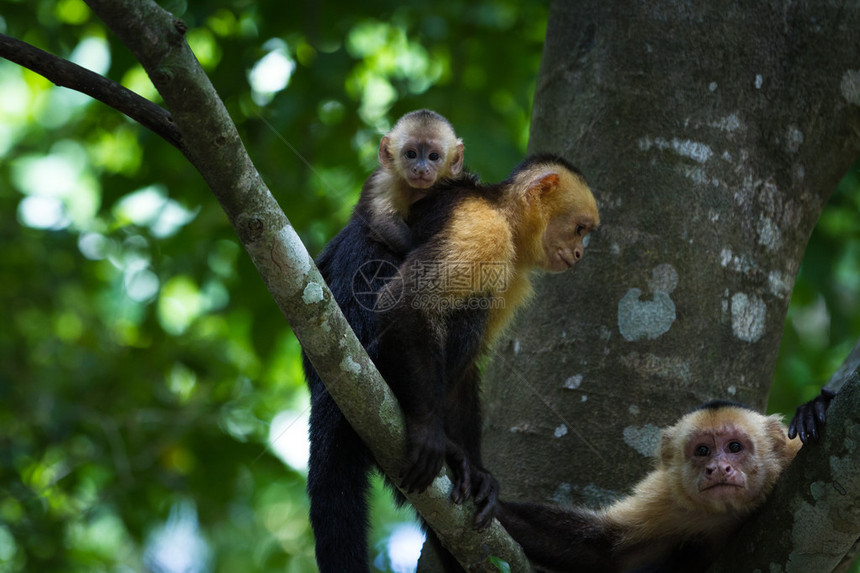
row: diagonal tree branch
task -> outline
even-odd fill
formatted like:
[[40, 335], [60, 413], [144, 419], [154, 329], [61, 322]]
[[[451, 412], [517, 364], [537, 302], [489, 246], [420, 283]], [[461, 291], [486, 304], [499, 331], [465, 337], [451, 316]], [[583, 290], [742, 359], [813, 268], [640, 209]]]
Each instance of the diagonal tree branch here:
[[[186, 25], [150, 0], [87, 0], [88, 5], [131, 50], [149, 75], [167, 105], [169, 113], [115, 83], [12, 38], [0, 36], [0, 54], [64, 86], [82, 91], [136, 119], [181, 149], [212, 189], [271, 293], [340, 409], [370, 448], [386, 475], [399, 476], [405, 445], [405, 428], [399, 405], [347, 323], [303, 244], [252, 164], [227, 111], [184, 39]], [[515, 572], [531, 570], [521, 549], [496, 521], [481, 533], [472, 530], [473, 505], [456, 506], [449, 501], [451, 483], [447, 476], [440, 476], [424, 494], [403, 493], [468, 571], [496, 571], [487, 557], [493, 556], [507, 561]]]
[[163, 138], [172, 145], [183, 151], [182, 137], [169, 112], [121, 85], [92, 71], [42, 50], [15, 38], [0, 33], [0, 57], [3, 57], [43, 76], [58, 86], [72, 89], [86, 94], [123, 113]]

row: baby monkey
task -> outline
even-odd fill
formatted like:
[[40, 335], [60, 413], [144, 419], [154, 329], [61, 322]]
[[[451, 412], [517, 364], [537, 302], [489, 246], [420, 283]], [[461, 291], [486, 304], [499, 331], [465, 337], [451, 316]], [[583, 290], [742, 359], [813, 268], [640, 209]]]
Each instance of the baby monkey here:
[[380, 167], [365, 181], [355, 212], [366, 220], [371, 231], [371, 238], [386, 245], [393, 252], [404, 256], [412, 247], [411, 231], [405, 222], [411, 205], [426, 195], [428, 189], [444, 179], [456, 179], [463, 176], [464, 145], [446, 118], [432, 110], [424, 109], [408, 113], [400, 118], [389, 133], [381, 138], [378, 153]]
[[636, 485], [632, 494], [603, 509], [565, 508], [529, 503], [502, 502], [498, 517], [504, 526], [523, 547], [527, 556], [537, 564], [554, 571], [603, 572], [635, 571], [688, 573], [705, 572], [727, 539], [766, 498], [781, 473], [790, 463], [801, 446], [800, 440], [789, 440], [778, 416], [765, 416], [739, 404], [723, 401], [713, 401], [703, 405], [664, 431], [656, 468]]

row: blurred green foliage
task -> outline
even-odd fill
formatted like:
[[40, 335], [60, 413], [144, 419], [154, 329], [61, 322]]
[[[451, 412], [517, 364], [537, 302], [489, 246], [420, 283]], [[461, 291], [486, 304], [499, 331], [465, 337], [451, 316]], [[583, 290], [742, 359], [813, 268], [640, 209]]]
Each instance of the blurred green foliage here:
[[[0, 304], [4, 310], [0, 343], [0, 571], [308, 571], [314, 569], [302, 457], [307, 401], [298, 345], [203, 181], [176, 150], [118, 113], [0, 59]], [[437, 5], [407, 1], [264, 3], [236, 0], [195, 3], [173, 0], [161, 3], [189, 23], [188, 40], [224, 100], [259, 170], [313, 255], [345, 224], [365, 177], [374, 168], [379, 137], [401, 113], [427, 106], [448, 117], [466, 143], [466, 164], [487, 179], [501, 179], [525, 152], [531, 103], [546, 23], [546, 6], [509, 0]], [[771, 404], [784, 411], [815, 394], [860, 333], [860, 227], [857, 169], [842, 182], [812, 239], [787, 323]], [[0, 31], [104, 73], [154, 101], [161, 101], [142, 68], [80, 0], [1, 0]], [[386, 539], [409, 512], [394, 509], [379, 481], [374, 485], [374, 549], [379, 569], [398, 570], [385, 551]], [[165, 561], [164, 545], [180, 539], [190, 562]]]

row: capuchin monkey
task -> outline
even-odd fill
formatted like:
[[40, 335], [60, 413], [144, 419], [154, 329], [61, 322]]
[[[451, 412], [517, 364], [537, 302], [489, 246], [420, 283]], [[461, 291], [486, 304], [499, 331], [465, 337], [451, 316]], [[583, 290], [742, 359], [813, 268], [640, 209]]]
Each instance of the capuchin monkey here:
[[[529, 272], [534, 269], [561, 271], [571, 267], [584, 256], [584, 238], [600, 223], [596, 202], [582, 175], [561, 158], [542, 155], [526, 159], [504, 182], [486, 185], [469, 176], [441, 182], [410, 207], [408, 220], [413, 246], [405, 260], [385, 245], [370, 238], [368, 219], [356, 216], [328, 245], [316, 262], [349, 323], [399, 400], [406, 419], [408, 440], [405, 469], [397, 483], [406, 490], [422, 491], [430, 484], [447, 459], [453, 475], [452, 501], [459, 503], [470, 497], [479, 505], [474, 525], [481, 528], [491, 521], [496, 509], [498, 485], [482, 464], [477, 360], [531, 292]], [[373, 458], [331, 398], [308, 359], [304, 364], [311, 391], [309, 486], [311, 524], [315, 533], [317, 562], [322, 573], [368, 572], [369, 563], [367, 547], [367, 494], [369, 473], [376, 467]], [[443, 550], [431, 530], [427, 534], [449, 571], [462, 570], [450, 554]], [[373, 273], [362, 267], [369, 262], [381, 263]], [[361, 293], [355, 290], [356, 277], [361, 277]], [[372, 300], [361, 294], [372, 291]]]
[[[429, 181], [436, 182], [444, 177], [474, 177], [462, 170], [463, 146], [446, 119], [433, 111], [421, 110], [404, 115], [380, 142], [379, 153], [381, 167], [368, 178], [350, 221], [329, 243], [316, 260], [316, 264], [348, 322], [371, 358], [375, 360], [379, 354], [377, 293], [402, 262], [412, 240], [410, 232], [404, 221], [411, 204], [431, 191], [421, 187]], [[303, 352], [303, 365], [311, 394], [309, 475], [310, 521], [315, 534], [318, 563], [323, 572], [367, 571], [369, 561], [367, 550], [367, 505], [368, 477], [375, 463], [366, 447], [343, 416], [308, 359]]]
[[664, 431], [656, 468], [635, 486], [632, 494], [601, 510], [555, 507], [532, 503], [501, 502], [498, 517], [506, 529], [522, 545], [527, 556], [538, 565], [552, 571], [693, 573], [706, 571], [727, 539], [766, 498], [781, 473], [794, 458], [801, 445], [800, 440], [790, 440], [779, 417], [762, 415], [742, 405], [724, 401], [713, 401], [703, 405]]
[[[380, 167], [367, 180], [349, 222], [329, 243], [316, 260], [317, 266], [351, 327], [371, 358], [375, 360], [379, 354], [377, 293], [401, 264], [413, 240], [404, 220], [412, 203], [429, 192], [423, 185], [448, 177], [474, 177], [462, 170], [463, 146], [446, 118], [429, 110], [420, 110], [404, 115], [379, 143]], [[367, 550], [367, 496], [370, 471], [376, 466], [373, 457], [338, 408], [307, 356], [302, 352], [302, 363], [311, 393], [310, 437], [310, 458], [308, 464], [308, 493], [311, 502], [310, 519], [316, 540], [317, 561], [322, 572], [367, 571], [369, 562]]]
[[[379, 354], [374, 360], [404, 410], [407, 432], [407, 463], [398, 485], [406, 491], [423, 491], [434, 480], [446, 460], [452, 471], [452, 500], [458, 504], [472, 496], [478, 508], [474, 523], [480, 529], [492, 520], [497, 506], [498, 484], [483, 465], [480, 448], [481, 428], [478, 361], [517, 309], [531, 296], [530, 272], [535, 269], [559, 273], [573, 267], [584, 255], [586, 236], [600, 224], [597, 204], [583, 176], [571, 165], [557, 156], [541, 155], [528, 158], [502, 183], [490, 185], [466, 179], [441, 184], [426, 198], [414, 204], [408, 221], [417, 245], [380, 293], [380, 300], [391, 301], [390, 307], [379, 315]], [[462, 570], [440, 545], [432, 531], [427, 533], [448, 571]]]
[[430, 110], [425, 109], [411, 112], [401, 117], [389, 133], [382, 137], [378, 150], [379, 168], [365, 181], [356, 209], [358, 215], [366, 218], [374, 239], [383, 243], [396, 254], [405, 255], [412, 247], [412, 234], [405, 221], [412, 203], [425, 196], [429, 189], [446, 178], [454, 179], [463, 176], [464, 145], [446, 118]]

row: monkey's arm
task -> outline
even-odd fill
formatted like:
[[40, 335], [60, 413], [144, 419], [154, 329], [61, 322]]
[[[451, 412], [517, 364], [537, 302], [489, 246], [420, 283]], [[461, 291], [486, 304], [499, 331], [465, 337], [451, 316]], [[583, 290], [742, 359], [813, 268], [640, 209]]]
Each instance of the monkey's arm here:
[[617, 566], [613, 561], [613, 548], [618, 534], [611, 529], [597, 512], [579, 508], [563, 508], [533, 503], [523, 503], [500, 501], [497, 516], [504, 527], [523, 548], [528, 558], [540, 565], [561, 571], [576, 571], [582, 573], [610, 573], [617, 570]]
[[401, 486], [408, 491], [423, 491], [433, 480], [441, 468], [448, 447], [444, 426], [444, 395], [446, 383], [445, 339], [444, 322], [413, 303], [414, 298], [405, 295], [413, 289], [403, 284], [402, 276], [396, 276], [386, 288], [390, 290], [389, 299], [398, 302], [379, 316], [379, 348], [377, 366], [401, 405], [407, 426], [408, 466], [401, 478]]
[[[474, 520], [475, 526], [480, 529], [488, 525], [496, 514], [498, 499], [499, 483], [484, 466], [481, 453], [481, 419], [479, 390], [480, 384], [480, 371], [477, 364], [472, 364], [466, 371], [459, 382], [457, 395], [448, 399], [449, 409], [446, 413], [446, 433], [454, 447], [453, 451], [449, 451], [446, 460], [453, 473], [454, 486], [451, 496], [453, 502], [459, 504], [472, 497], [478, 510]], [[462, 347], [469, 343], [453, 339], [452, 343]]]
[[[377, 365], [403, 407], [409, 438], [409, 461], [411, 465], [401, 485], [407, 489], [420, 491], [428, 486], [440, 469], [448, 448], [446, 442], [449, 438], [464, 451], [469, 463], [480, 466], [479, 450], [467, 446], [456, 431], [451, 437], [445, 432], [446, 414], [456, 409], [446, 397], [455, 388], [477, 386], [479, 380], [465, 379], [471, 375], [462, 368], [477, 358], [483, 348], [487, 327], [486, 312], [460, 311], [483, 286], [470, 275], [480, 260], [473, 255], [482, 243], [492, 243], [498, 236], [462, 241], [452, 246], [453, 232], [445, 230], [411, 252], [397, 274], [379, 296], [396, 302], [394, 306], [380, 315], [379, 358]], [[475, 406], [457, 415], [463, 419], [479, 418], [477, 395], [465, 401]], [[456, 484], [459, 488], [467, 477], [457, 471]], [[458, 356], [451, 365], [447, 363], [449, 353]], [[478, 422], [475, 439], [480, 440], [480, 426]], [[459, 464], [452, 464], [455, 473]], [[482, 254], [490, 252], [485, 246]], [[482, 474], [478, 466], [476, 476]]]
[[369, 222], [370, 229], [369, 238], [384, 245], [395, 254], [405, 256], [412, 247], [412, 233], [405, 221], [396, 213], [392, 212], [385, 215], [378, 215]]

